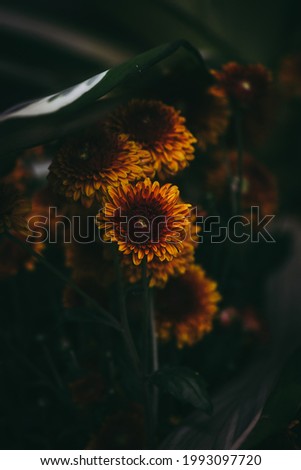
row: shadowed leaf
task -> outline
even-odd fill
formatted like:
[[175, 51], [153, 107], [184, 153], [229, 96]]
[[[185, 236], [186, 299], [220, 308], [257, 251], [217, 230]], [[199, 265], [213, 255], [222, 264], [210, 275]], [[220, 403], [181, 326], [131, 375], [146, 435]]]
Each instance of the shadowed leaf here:
[[90, 78], [79, 84], [45, 98], [16, 106], [0, 115], [1, 173], [5, 173], [11, 166], [14, 158], [22, 149], [45, 143], [59, 138], [95, 121], [121, 101], [137, 93], [141, 90], [149, 89], [160, 77], [164, 76], [176, 67], [187, 68], [198, 75], [200, 86], [205, 85], [210, 82], [210, 76], [198, 51], [186, 41], [177, 41], [150, 50], [124, 63]]
[[151, 377], [151, 381], [164, 392], [168, 393], [173, 396], [181, 402], [188, 403], [208, 413], [212, 412], [212, 406], [206, 389], [206, 385], [199, 375], [199, 374], [189, 369], [182, 367], [166, 367], [160, 370], [159, 370]]

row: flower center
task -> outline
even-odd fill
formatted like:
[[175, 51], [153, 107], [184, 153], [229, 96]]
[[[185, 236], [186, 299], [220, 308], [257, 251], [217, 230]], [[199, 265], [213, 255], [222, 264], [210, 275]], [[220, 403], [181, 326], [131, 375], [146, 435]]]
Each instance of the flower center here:
[[173, 124], [173, 117], [170, 111], [158, 103], [137, 103], [136, 105], [131, 107], [127, 113], [124, 125], [124, 129], [125, 133], [129, 134], [132, 139], [146, 145], [151, 145], [155, 142], [162, 140], [162, 138], [172, 130]]
[[138, 219], [135, 225], [135, 227], [140, 228], [138, 229], [142, 229], [147, 228], [148, 225], [145, 220], [141, 219]]
[[242, 81], [241, 83], [241, 87], [246, 91], [250, 91], [252, 87], [251, 86], [250, 82], [246, 81]]
[[96, 171], [100, 171], [110, 167], [115, 157], [118, 153], [119, 149], [117, 137], [110, 135], [101, 130], [96, 129], [93, 133], [87, 133], [80, 137], [76, 138], [65, 147], [63, 147], [62, 151], [71, 164], [76, 166], [80, 170], [84, 171], [89, 170]]
[[85, 143], [83, 146], [82, 151], [81, 149], [78, 156], [80, 160], [88, 160], [89, 158], [89, 147], [88, 143]]
[[166, 216], [162, 214], [162, 210], [159, 201], [152, 201], [152, 204], [142, 203], [132, 207], [127, 211], [123, 213], [121, 218], [124, 224], [123, 229], [130, 242], [138, 245], [140, 244], [159, 243], [167, 228], [167, 220]]

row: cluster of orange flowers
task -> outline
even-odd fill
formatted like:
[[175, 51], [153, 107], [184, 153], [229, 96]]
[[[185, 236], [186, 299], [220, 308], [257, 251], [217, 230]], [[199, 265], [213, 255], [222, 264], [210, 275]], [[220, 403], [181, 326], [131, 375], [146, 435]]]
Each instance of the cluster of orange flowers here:
[[[150, 286], [163, 287], [173, 278], [179, 277], [185, 283], [184, 274], [190, 269], [190, 278], [194, 278], [195, 302], [191, 303], [192, 308], [186, 311], [187, 325], [191, 325], [191, 335], [176, 326], [177, 319], [170, 310], [170, 320], [161, 324], [158, 311], [158, 336], [167, 340], [167, 329], [174, 333], [179, 346], [194, 343], [212, 328], [212, 319], [217, 310], [219, 296], [211, 280], [192, 269], [195, 261], [196, 235], [197, 230], [190, 215], [191, 205], [181, 201], [178, 187], [165, 181], [187, 167], [194, 158], [196, 139], [187, 128], [185, 119], [178, 110], [157, 100], [141, 100], [135, 99], [118, 109], [104, 121], [96, 124], [93, 128], [64, 142], [50, 166], [49, 179], [54, 189], [68, 200], [81, 203], [85, 209], [97, 212], [97, 224], [106, 243], [115, 243], [122, 254], [123, 271], [129, 282], [138, 282], [142, 276], [141, 262], [145, 263]], [[85, 248], [73, 244], [69, 249], [69, 266], [73, 267], [81, 286], [88, 279], [77, 257]], [[70, 296], [65, 293], [65, 303], [70, 305]], [[96, 266], [93, 271], [96, 275]]]
[[[229, 62], [219, 71], [211, 71], [215, 83], [202, 94], [200, 102], [187, 119], [175, 108], [158, 100], [134, 99], [118, 108], [103, 120], [73, 136], [64, 138], [49, 167], [49, 181], [52, 189], [63, 201], [65, 214], [74, 210], [84, 218], [94, 215], [104, 243], [95, 242], [85, 245], [73, 243], [66, 245], [67, 266], [72, 269], [73, 280], [97, 300], [101, 302], [102, 292], [114, 278], [110, 268], [112, 264], [106, 243], [116, 244], [120, 253], [123, 273], [129, 283], [140, 282], [144, 264], [150, 287], [159, 288], [156, 302], [158, 336], [163, 340], [175, 337], [179, 347], [193, 344], [211, 329], [220, 299], [216, 283], [207, 278], [202, 268], [194, 263], [197, 244], [197, 227], [191, 213], [191, 205], [182, 200], [177, 186], [167, 181], [189, 166], [197, 153], [203, 154], [216, 147], [229, 125], [232, 109], [251, 107], [253, 102], [259, 99], [271, 82], [270, 73], [261, 65], [243, 66]], [[247, 155], [245, 159], [243, 193], [243, 209], [254, 203], [255, 192], [260, 203], [264, 201], [266, 212], [275, 210], [277, 197], [274, 180], [269, 177], [263, 166]], [[7, 185], [0, 185], [0, 190], [4, 194], [0, 199], [0, 233], [8, 229], [23, 233], [30, 210], [25, 202], [14, 194], [10, 195]], [[229, 168], [235, 171], [237, 157], [235, 151], [228, 151], [227, 157], [215, 152], [203, 179], [204, 188], [214, 193], [217, 199], [224, 197]], [[72, 289], [66, 288], [64, 296], [65, 306], [73, 306], [76, 302]], [[38, 197], [36, 204], [40, 211], [43, 205]], [[258, 183], [254, 190], [254, 180]]]

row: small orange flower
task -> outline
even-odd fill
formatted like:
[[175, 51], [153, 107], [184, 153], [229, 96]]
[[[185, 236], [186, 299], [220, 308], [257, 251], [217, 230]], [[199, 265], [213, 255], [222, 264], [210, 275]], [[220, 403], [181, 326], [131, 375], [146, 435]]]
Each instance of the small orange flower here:
[[31, 208], [30, 202], [23, 198], [13, 185], [7, 184], [0, 182], [0, 234], [7, 230], [8, 231], [15, 231], [16, 233], [27, 234], [28, 230], [27, 223], [27, 216], [29, 215]]
[[262, 97], [265, 93], [272, 79], [271, 74], [262, 64], [241, 65], [234, 62], [230, 62], [224, 65], [220, 71], [213, 70], [212, 73], [216, 79], [219, 85], [233, 102], [242, 106], [248, 106], [252, 104]]
[[217, 291], [217, 284], [212, 280], [207, 278], [202, 268], [196, 265], [191, 265], [184, 275], [170, 280], [166, 285], [165, 289], [158, 291], [155, 305], [156, 309], [157, 335], [163, 342], [170, 339], [174, 336], [177, 342], [178, 347], [181, 348], [185, 345], [193, 345], [212, 329], [214, 317], [218, 309], [218, 302], [222, 299]]
[[160, 101], [154, 100], [142, 100], [134, 99], [126, 105], [119, 108], [108, 121], [108, 125], [110, 129], [123, 137], [140, 145], [152, 155], [154, 169], [157, 173], [159, 178], [163, 180], [170, 176], [174, 175], [188, 166], [190, 161], [194, 159], [194, 149], [193, 145], [197, 141], [185, 125], [186, 120], [178, 111]]
[[140, 179], [151, 174], [153, 170], [150, 165], [150, 156], [148, 152], [142, 150], [139, 145], [129, 140], [124, 136], [107, 132], [99, 125], [94, 128], [83, 132], [79, 135], [68, 140], [63, 144], [50, 166], [49, 179], [56, 191], [71, 200], [80, 201], [87, 208], [91, 207], [94, 201], [101, 201], [102, 193], [108, 185], [117, 186], [121, 183], [126, 183]]
[[117, 188], [109, 187], [104, 199], [104, 205], [97, 217], [99, 228], [105, 228], [104, 238], [109, 241], [117, 243], [120, 251], [126, 255], [131, 255], [135, 265], [139, 265], [145, 256], [150, 263], [155, 257], [162, 261], [170, 261], [183, 250], [183, 241], [186, 237], [186, 231], [189, 225], [189, 214], [190, 204], [179, 203], [179, 191], [177, 187], [170, 184], [161, 185], [157, 182], [152, 182], [148, 178], [133, 185], [123, 185]]

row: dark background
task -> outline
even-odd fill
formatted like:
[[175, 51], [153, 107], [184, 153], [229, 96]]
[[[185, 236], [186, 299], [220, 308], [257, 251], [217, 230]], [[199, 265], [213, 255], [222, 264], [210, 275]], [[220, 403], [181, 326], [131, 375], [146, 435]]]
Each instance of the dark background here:
[[149, 0], [73, 1], [69, 0], [38, 1], [2, 0], [0, 10], [0, 29], [1, 51], [0, 69], [1, 101], [0, 106], [1, 110], [20, 101], [48, 94], [69, 86], [157, 45], [181, 38], [186, 39], [199, 48], [203, 55], [211, 61], [225, 62], [231, 59], [246, 62], [262, 62], [269, 67], [277, 68], [281, 56], [299, 49], [301, 39], [300, 22], [300, 2], [296, 0], [191, 0]]
[[[74, 1], [70, 0], [35, 1], [7, 0], [0, 3], [0, 112], [20, 102], [60, 91], [155, 46], [181, 38], [188, 40], [199, 49], [209, 66], [218, 66], [232, 59], [242, 63], [264, 63], [276, 76], [282, 57], [301, 50], [300, 4], [299, 0], [145, 0]], [[78, 332], [77, 326], [63, 324], [61, 312], [61, 285], [39, 265], [37, 270], [29, 275], [23, 272], [1, 284], [1, 345], [0, 380], [3, 385], [0, 389], [1, 412], [0, 416], [1, 448], [84, 448], [93, 429], [97, 426], [102, 417], [93, 410], [80, 415], [71, 401], [66, 386], [61, 384], [61, 376], [68, 383], [76, 378], [79, 370], [73, 356], [73, 344], [81, 351], [85, 349], [88, 337], [90, 349], [94, 354], [94, 346], [103, 340], [104, 333], [85, 323]], [[277, 132], [277, 139], [270, 141], [263, 157], [278, 178], [280, 189], [280, 213], [285, 217], [290, 214], [299, 217], [301, 200], [300, 167], [301, 147], [300, 126], [301, 106], [298, 100], [290, 103], [283, 122]], [[248, 358], [248, 345], [240, 344], [240, 332], [234, 328], [226, 333], [218, 329], [195, 350], [189, 351], [186, 358], [197, 369], [202, 356], [202, 368], [213, 389], [230, 378], [243, 368]], [[265, 275], [278, 263], [277, 253], [259, 249], [250, 256], [250, 276], [263, 285]], [[55, 264], [63, 264], [63, 260], [54, 253], [47, 252]], [[107, 363], [102, 351], [97, 351], [99, 363]], [[34, 289], [43, 277], [43, 289]], [[290, 325], [285, 341], [289, 342]], [[300, 291], [295, 278], [295, 290]], [[279, 445], [271, 442], [270, 447]]]

